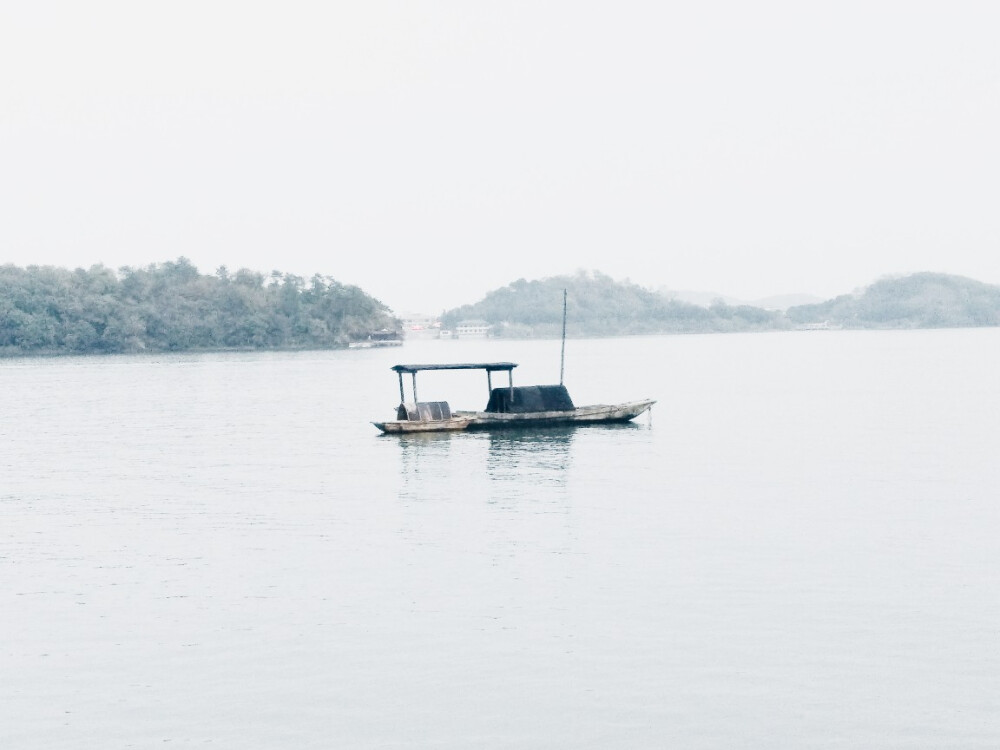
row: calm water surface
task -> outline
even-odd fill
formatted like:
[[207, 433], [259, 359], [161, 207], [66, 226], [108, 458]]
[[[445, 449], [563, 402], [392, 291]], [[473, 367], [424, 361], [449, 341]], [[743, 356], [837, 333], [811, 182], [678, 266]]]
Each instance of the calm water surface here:
[[[578, 404], [657, 397], [652, 419], [621, 427], [393, 438], [380, 437], [369, 421], [391, 417], [399, 392], [390, 366], [397, 362], [516, 360], [515, 384], [558, 381], [558, 342], [415, 341], [398, 350], [0, 361], [0, 748], [231, 748], [1000, 748], [1000, 392], [1000, 330], [678, 336], [568, 342], [566, 383]], [[420, 396], [471, 409], [486, 402], [485, 377], [477, 373], [425, 373]]]

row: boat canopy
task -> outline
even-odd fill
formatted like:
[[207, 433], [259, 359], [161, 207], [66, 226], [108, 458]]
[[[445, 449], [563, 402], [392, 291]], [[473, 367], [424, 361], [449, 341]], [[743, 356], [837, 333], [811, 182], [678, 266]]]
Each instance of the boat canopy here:
[[401, 402], [406, 402], [403, 380], [403, 373], [410, 374], [412, 380], [413, 402], [419, 404], [416, 382], [416, 374], [421, 371], [440, 370], [485, 370], [487, 375], [487, 384], [488, 392], [492, 393], [492, 372], [506, 372], [508, 376], [508, 388], [513, 388], [512, 373], [517, 364], [509, 362], [493, 362], [487, 363], [428, 364], [397, 364], [391, 368], [398, 376]]
[[397, 364], [390, 369], [400, 374], [405, 373], [415, 374], [416, 372], [428, 370], [458, 370], [481, 369], [488, 372], [501, 371], [511, 372], [518, 364], [509, 362], [495, 362], [491, 363], [469, 363], [447, 364]]

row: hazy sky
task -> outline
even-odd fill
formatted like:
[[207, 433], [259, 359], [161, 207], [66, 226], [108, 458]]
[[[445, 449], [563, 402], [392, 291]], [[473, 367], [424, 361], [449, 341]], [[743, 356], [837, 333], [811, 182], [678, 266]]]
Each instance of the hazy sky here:
[[515, 280], [593, 269], [647, 286], [705, 290], [747, 298], [797, 291], [832, 297], [891, 273], [945, 271], [1000, 284], [1000, 2], [489, 2], [133, 2], [0, 2], [0, 263], [139, 266], [186, 256], [206, 274], [221, 266], [325, 275], [359, 285], [398, 311], [451, 308]]

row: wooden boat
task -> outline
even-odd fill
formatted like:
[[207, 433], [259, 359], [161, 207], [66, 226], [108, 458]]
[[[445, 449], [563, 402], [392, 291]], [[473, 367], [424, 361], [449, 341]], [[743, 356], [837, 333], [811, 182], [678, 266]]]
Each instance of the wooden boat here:
[[459, 431], [469, 428], [470, 419], [466, 417], [453, 417], [448, 419], [436, 420], [397, 420], [378, 423], [372, 423], [385, 433], [394, 434], [430, 432]]
[[[612, 405], [575, 406], [564, 384], [514, 387], [512, 373], [517, 364], [509, 362], [436, 364], [398, 364], [391, 368], [399, 376], [400, 400], [396, 420], [372, 423], [385, 433], [400, 433], [476, 429], [491, 429], [559, 425], [608, 424], [628, 422], [651, 408], [655, 401], [647, 399]], [[418, 372], [429, 370], [486, 370], [489, 401], [483, 411], [451, 411], [448, 402], [419, 402], [416, 378]], [[507, 386], [493, 388], [492, 375], [496, 372], [507, 372]], [[412, 381], [412, 401], [406, 401], [403, 374], [410, 374]]]

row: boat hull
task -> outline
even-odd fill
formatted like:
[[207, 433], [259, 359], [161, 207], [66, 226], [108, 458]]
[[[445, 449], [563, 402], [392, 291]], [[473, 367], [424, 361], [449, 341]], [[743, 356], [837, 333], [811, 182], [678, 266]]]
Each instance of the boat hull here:
[[519, 413], [475, 412], [456, 412], [456, 414], [469, 419], [468, 430], [496, 429], [532, 426], [604, 424], [628, 422], [651, 408], [656, 400], [641, 400], [613, 405], [597, 405], [578, 407], [571, 410], [526, 412]]
[[469, 427], [471, 420], [466, 416], [437, 420], [396, 420], [371, 423], [384, 433], [391, 434], [402, 434], [436, 432], [463, 431]]

